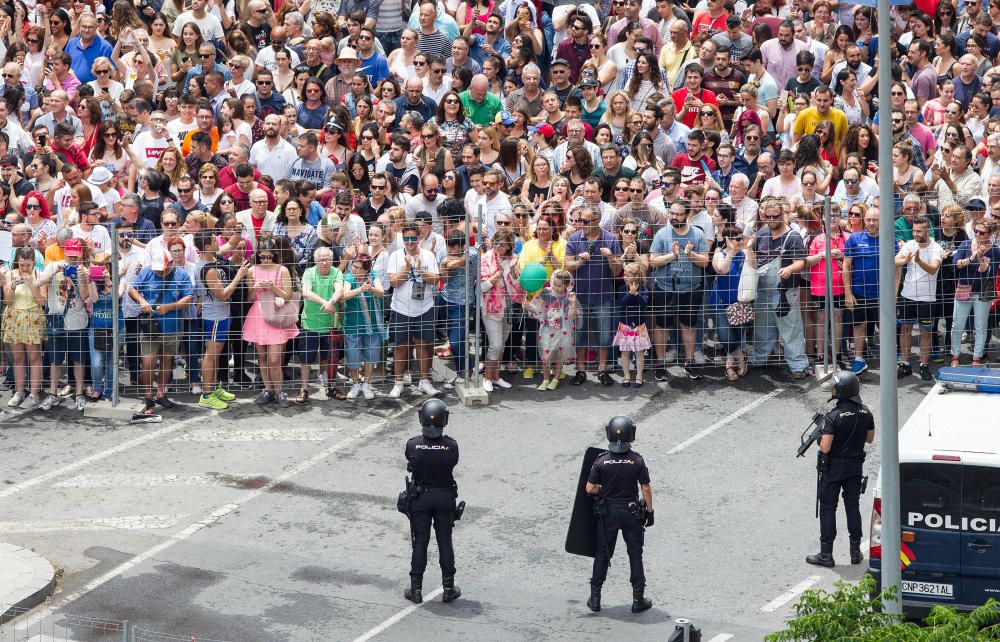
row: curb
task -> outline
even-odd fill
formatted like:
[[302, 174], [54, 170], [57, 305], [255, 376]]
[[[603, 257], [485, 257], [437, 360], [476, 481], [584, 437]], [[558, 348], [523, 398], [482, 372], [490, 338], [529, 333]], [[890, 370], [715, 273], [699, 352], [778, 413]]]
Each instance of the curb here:
[[15, 544], [0, 543], [0, 599], [0, 624], [7, 622], [40, 604], [53, 593], [56, 584], [55, 571], [49, 562], [32, 551]]

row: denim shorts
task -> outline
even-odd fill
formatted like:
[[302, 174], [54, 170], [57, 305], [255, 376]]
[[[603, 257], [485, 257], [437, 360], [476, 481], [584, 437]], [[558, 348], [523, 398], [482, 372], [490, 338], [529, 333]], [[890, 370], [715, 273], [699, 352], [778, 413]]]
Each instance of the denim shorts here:
[[346, 367], [352, 370], [360, 368], [361, 363], [375, 365], [379, 363], [381, 356], [382, 337], [376, 334], [354, 335], [344, 334], [344, 347], [346, 358]]
[[595, 305], [581, 305], [582, 324], [575, 332], [576, 349], [593, 348], [610, 348], [614, 334], [614, 325], [615, 307], [613, 302], [603, 302]]
[[299, 335], [297, 339], [297, 347], [298, 357], [301, 364], [323, 363], [329, 360], [330, 350], [330, 332], [318, 333], [304, 330]]
[[49, 329], [44, 348], [49, 355], [49, 363], [56, 365], [62, 365], [66, 363], [86, 363], [89, 355], [89, 330], [53, 330]]

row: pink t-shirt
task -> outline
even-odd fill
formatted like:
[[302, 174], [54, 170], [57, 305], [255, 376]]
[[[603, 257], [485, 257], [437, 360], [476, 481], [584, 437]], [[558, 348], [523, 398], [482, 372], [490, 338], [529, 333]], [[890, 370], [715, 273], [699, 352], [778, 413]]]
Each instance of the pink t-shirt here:
[[929, 158], [936, 146], [936, 141], [933, 133], [931, 129], [922, 124], [918, 123], [916, 127], [911, 128], [909, 133], [919, 142], [924, 153], [925, 157]]
[[[813, 296], [825, 296], [826, 290], [826, 259], [824, 258], [810, 268], [810, 291]], [[834, 259], [832, 269], [832, 292], [835, 297], [845, 294], [842, 272], [842, 260]], [[825, 256], [826, 246], [826, 234], [820, 234], [815, 237], [810, 246], [808, 256], [820, 254]], [[831, 249], [839, 249], [843, 251], [848, 236], [845, 232], [833, 237], [833, 243]]]

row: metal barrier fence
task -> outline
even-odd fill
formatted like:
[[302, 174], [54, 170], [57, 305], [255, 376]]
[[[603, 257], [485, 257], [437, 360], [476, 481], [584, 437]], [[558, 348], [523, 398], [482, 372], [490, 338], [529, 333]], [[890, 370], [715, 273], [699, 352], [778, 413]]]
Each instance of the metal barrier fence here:
[[[338, 266], [320, 261], [300, 276], [284, 242], [260, 240], [247, 272], [232, 263], [205, 267], [191, 237], [174, 243], [170, 229], [155, 250], [176, 260], [159, 276], [151, 272], [151, 256], [116, 242], [103, 263], [68, 257], [66, 266], [49, 277], [48, 314], [41, 350], [7, 344], [8, 381], [18, 389], [83, 405], [96, 396], [156, 401], [166, 394], [197, 394], [195, 401], [222, 410], [232, 394], [265, 402], [348, 395], [360, 401], [376, 395], [429, 394], [463, 379], [498, 392], [516, 382], [553, 391], [563, 377], [615, 385], [706, 375], [737, 380], [752, 366], [781, 365], [798, 379], [818, 365], [872, 365], [879, 336], [873, 238], [847, 241], [848, 234], [864, 231], [866, 205], [821, 201], [817, 209], [780, 210], [761, 202], [757, 219], [738, 226], [715, 220], [705, 246], [688, 246], [685, 229], [623, 216], [597, 230], [598, 208], [571, 210], [568, 221], [579, 229], [593, 224], [594, 237], [547, 245], [539, 238], [514, 238], [514, 247], [505, 249], [501, 212], [477, 211], [478, 229], [497, 230], [499, 243], [438, 247], [440, 236], [416, 237], [418, 246], [435, 252], [415, 255], [413, 266], [387, 251], [365, 266], [347, 256]], [[971, 258], [938, 212], [930, 229], [940, 237], [944, 263], [931, 279], [915, 256], [897, 259], [900, 363], [986, 357], [997, 325], [995, 250]], [[349, 283], [341, 289], [342, 300], [326, 308], [300, 299], [327, 286], [326, 266], [343, 268]], [[252, 286], [230, 286], [228, 302], [217, 296], [233, 280], [249, 283], [280, 279], [282, 273], [295, 291], [283, 305], [260, 284], [268, 300], [256, 301]], [[958, 229], [998, 234], [996, 223], [977, 216]], [[914, 217], [906, 213], [897, 219], [897, 238], [912, 239]], [[759, 267], [754, 288], [740, 278], [753, 252]], [[778, 270], [801, 258], [806, 266], [794, 277]], [[843, 295], [844, 277], [854, 280], [854, 298]], [[7, 303], [4, 323], [23, 323]], [[192, 296], [187, 305], [174, 305], [175, 295]], [[846, 252], [854, 268], [850, 276], [843, 273]], [[511, 250], [538, 261], [508, 259]], [[604, 247], [626, 247], [624, 259]], [[823, 229], [839, 230], [828, 244]], [[743, 239], [757, 233], [753, 248]], [[786, 222], [797, 233], [784, 235]]]
[[[31, 609], [4, 609], [0, 604], [0, 613], [5, 613], [10, 620], [0, 626], [0, 642], [113, 642], [117, 641], [128, 642], [132, 639], [129, 635], [130, 627], [128, 620], [119, 620], [89, 617], [59, 612], [37, 620], [24, 619]], [[182, 639], [190, 641], [190, 636]]]

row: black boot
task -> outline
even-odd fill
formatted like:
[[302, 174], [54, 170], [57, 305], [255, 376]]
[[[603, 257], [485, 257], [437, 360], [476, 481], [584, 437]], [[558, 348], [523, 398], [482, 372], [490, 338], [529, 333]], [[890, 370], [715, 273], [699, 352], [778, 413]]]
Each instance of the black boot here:
[[825, 542], [821, 540], [821, 552], [814, 555], [807, 556], [806, 562], [813, 565], [831, 568], [835, 566], [835, 562], [832, 554], [833, 542]]
[[454, 581], [454, 576], [446, 578], [443, 578], [443, 602], [447, 603], [458, 599], [461, 595], [461, 591], [459, 587], [455, 586]]
[[587, 606], [594, 612], [599, 612], [601, 609], [601, 591], [602, 587], [599, 585], [595, 585], [591, 584], [591, 591], [590, 596], [587, 601]]
[[850, 539], [850, 556], [851, 564], [861, 564], [865, 560], [860, 547], [861, 539]]
[[633, 588], [633, 601], [631, 611], [634, 613], [639, 613], [649, 609], [652, 607], [652, 600], [648, 598], [644, 597], [644, 587], [640, 587], [636, 588]]
[[422, 603], [422, 579], [417, 579], [411, 578], [410, 588], [404, 590], [404, 598], [416, 604]]

